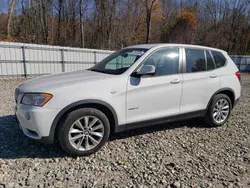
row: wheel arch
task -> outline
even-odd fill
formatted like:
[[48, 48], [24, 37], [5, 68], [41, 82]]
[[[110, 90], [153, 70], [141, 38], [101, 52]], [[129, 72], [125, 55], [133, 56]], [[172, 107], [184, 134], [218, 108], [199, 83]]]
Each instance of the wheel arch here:
[[114, 109], [111, 105], [106, 102], [99, 100], [94, 99], [92, 100], [84, 100], [75, 102], [67, 106], [60, 111], [54, 119], [51, 126], [50, 130], [49, 137], [55, 139], [56, 135], [56, 130], [60, 121], [65, 117], [65, 115], [72, 111], [80, 108], [84, 108], [88, 107], [95, 108], [101, 111], [106, 115], [110, 122], [111, 133], [112, 133], [116, 130], [115, 129], [118, 124], [118, 120], [117, 115]]
[[223, 94], [227, 95], [230, 99], [232, 104], [232, 108], [234, 107], [235, 97], [235, 92], [230, 88], [224, 88], [220, 89], [213, 94], [209, 101], [207, 105], [206, 110], [206, 112], [209, 107], [214, 97], [219, 94]]

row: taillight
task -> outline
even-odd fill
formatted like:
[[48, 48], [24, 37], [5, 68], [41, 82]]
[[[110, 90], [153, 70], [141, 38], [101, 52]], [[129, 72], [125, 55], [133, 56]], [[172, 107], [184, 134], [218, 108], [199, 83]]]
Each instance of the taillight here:
[[241, 74], [240, 71], [237, 71], [235, 74], [239, 80], [240, 82], [241, 78]]

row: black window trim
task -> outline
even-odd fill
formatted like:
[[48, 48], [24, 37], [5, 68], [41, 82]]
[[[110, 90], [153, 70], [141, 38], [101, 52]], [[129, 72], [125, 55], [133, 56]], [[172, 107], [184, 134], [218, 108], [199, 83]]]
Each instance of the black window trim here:
[[156, 52], [160, 50], [171, 48], [174, 48], [179, 49], [179, 61], [178, 72], [175, 74], [166, 75], [156, 76], [152, 75], [154, 76], [151, 76], [151, 78], [156, 78], [166, 76], [171, 76], [181, 74], [183, 73], [183, 52], [182, 50], [181, 52], [182, 48], [181, 46], [163, 46], [165, 47], [161, 47], [156, 49], [146, 56], [143, 60], [134, 70], [130, 75], [130, 76], [134, 76], [133, 75], [142, 65], [149, 56]]
[[212, 61], [214, 65], [215, 68], [210, 70], [207, 70], [207, 55], [206, 58], [206, 72], [213, 71], [217, 69], [217, 67], [215, 63], [215, 61], [212, 55], [211, 50], [203, 50], [205, 51], [205, 55], [206, 55], [206, 51], [209, 53], [212, 59]]
[[209, 71], [207, 69], [207, 57], [206, 50], [204, 50], [205, 61], [205, 65], [206, 69], [205, 71]]
[[213, 70], [217, 69], [217, 67], [213, 56], [211, 50], [207, 50], [209, 53], [212, 59], [213, 63], [215, 67], [216, 68], [211, 70]]

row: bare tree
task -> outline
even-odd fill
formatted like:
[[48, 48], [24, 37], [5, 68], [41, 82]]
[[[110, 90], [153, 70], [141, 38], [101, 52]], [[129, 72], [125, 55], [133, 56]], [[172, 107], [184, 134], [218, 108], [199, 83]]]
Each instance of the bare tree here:
[[84, 41], [85, 43], [84, 38], [84, 34], [83, 19], [83, 4], [82, 0], [79, 1], [79, 6], [80, 12], [79, 10], [80, 14], [80, 33], [81, 43], [81, 47], [84, 48]]
[[38, 3], [38, 8], [40, 21], [42, 29], [42, 40], [44, 44], [47, 44], [48, 42], [48, 2], [43, 0], [39, 0]]
[[57, 29], [56, 36], [57, 34], [56, 41], [53, 43], [58, 44], [60, 44], [58, 45], [62, 44], [61, 41], [61, 30], [62, 20], [63, 4], [63, 0], [58, 0], [58, 7], [56, 7], [56, 8], [58, 12], [58, 16]]
[[151, 22], [152, 14], [154, 10], [156, 10], [160, 6], [162, 5], [159, 5], [157, 0], [146, 0], [142, 1], [143, 6], [144, 4], [146, 15], [146, 41], [144, 42], [148, 43], [150, 42], [150, 38]]
[[10, 0], [8, 2], [9, 7], [8, 10], [8, 14], [7, 29], [7, 39], [11, 38], [11, 27], [12, 19], [14, 11], [15, 5], [16, 4], [15, 0], [11, 0], [11, 3]]
[[[0, 38], [25, 42], [36, 43], [75, 46], [90, 48], [115, 49], [135, 44], [157, 42], [172, 42], [197, 44], [220, 48], [234, 54], [250, 54], [250, 0], [204, 0], [200, 1], [196, 0], [180, 0], [182, 1], [171, 0], [76, 0], [8, 0], [9, 4], [8, 10], [8, 14], [0, 14]], [[19, 10], [15, 15], [15, 9]]]
[[83, 0], [79, 0], [79, 13], [80, 29], [80, 39], [81, 43], [80, 45], [83, 49], [85, 45], [85, 41], [84, 37], [85, 39], [84, 28], [84, 14], [87, 13], [88, 8], [89, 4], [89, 0], [85, 0], [83, 4]]

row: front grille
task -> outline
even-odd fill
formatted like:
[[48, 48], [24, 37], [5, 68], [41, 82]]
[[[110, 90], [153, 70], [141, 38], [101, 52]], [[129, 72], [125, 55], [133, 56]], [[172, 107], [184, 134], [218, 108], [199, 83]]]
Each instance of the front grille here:
[[16, 105], [17, 103], [19, 92], [18, 88], [16, 88], [15, 91], [15, 99]]

